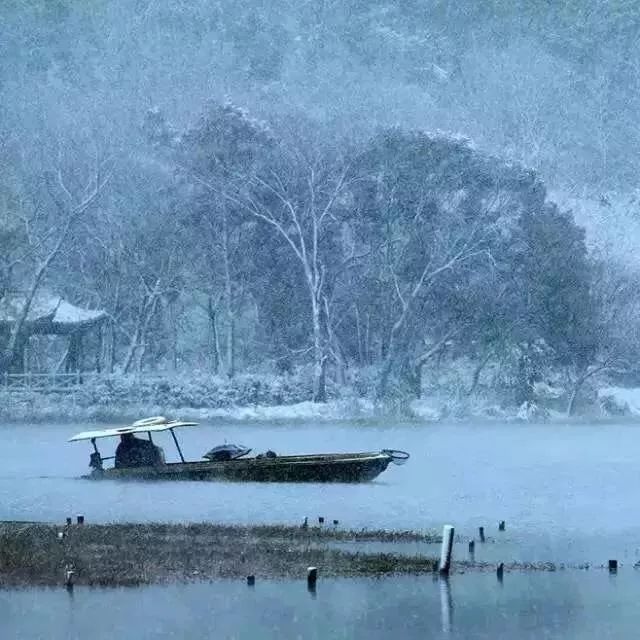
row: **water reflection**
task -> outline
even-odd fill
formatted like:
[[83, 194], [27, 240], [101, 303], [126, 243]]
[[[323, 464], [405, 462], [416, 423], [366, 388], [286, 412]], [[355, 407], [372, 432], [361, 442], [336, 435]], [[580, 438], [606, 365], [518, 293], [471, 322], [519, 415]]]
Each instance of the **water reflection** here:
[[450, 581], [448, 576], [440, 576], [439, 580], [440, 592], [441, 621], [442, 625], [442, 633], [447, 634], [451, 633], [453, 607], [451, 593]]
[[283, 638], [373, 640], [395, 637], [405, 640], [445, 637], [457, 640], [485, 640], [498, 638], [564, 640], [636, 637], [640, 614], [636, 604], [640, 594], [640, 584], [633, 572], [620, 571], [614, 580], [607, 579], [607, 571], [595, 572], [509, 573], [509, 589], [501, 589], [493, 573], [453, 575], [449, 578], [409, 577], [382, 579], [323, 579], [316, 592], [310, 592], [303, 580], [283, 581], [256, 580], [257, 588], [248, 589], [244, 580], [132, 589], [90, 589], [76, 586], [71, 598], [63, 588], [14, 591], [0, 591], [3, 638], [66, 640], [74, 638], [111, 639], [172, 637], [189, 640], [204, 637], [271, 640]]

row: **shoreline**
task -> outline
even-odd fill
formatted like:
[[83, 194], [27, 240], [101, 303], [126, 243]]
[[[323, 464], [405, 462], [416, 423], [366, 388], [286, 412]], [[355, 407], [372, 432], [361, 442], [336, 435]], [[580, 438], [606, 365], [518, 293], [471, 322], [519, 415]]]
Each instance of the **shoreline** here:
[[101, 406], [79, 406], [68, 396], [52, 401], [48, 394], [31, 394], [27, 400], [0, 393], [0, 421], [16, 424], [36, 424], [49, 423], [84, 424], [129, 423], [144, 417], [161, 415], [199, 422], [242, 424], [276, 423], [288, 423], [308, 421], [319, 423], [388, 423], [392, 421], [415, 425], [466, 424], [489, 425], [503, 423], [518, 425], [545, 423], [554, 424], [637, 424], [640, 420], [640, 412], [633, 411], [626, 414], [606, 414], [596, 408], [570, 417], [562, 412], [550, 410], [523, 415], [522, 411], [515, 408], [509, 410], [493, 411], [482, 408], [476, 411], [462, 411], [455, 413], [415, 410], [409, 402], [403, 406], [378, 404], [363, 399], [331, 400], [325, 403], [302, 402], [277, 405], [249, 405], [220, 408], [198, 408], [187, 406], [133, 403], [120, 408]]
[[588, 425], [640, 425], [640, 416], [612, 416], [595, 413], [568, 417], [562, 414], [525, 420], [510, 415], [491, 417], [481, 414], [472, 414], [461, 416], [447, 416], [437, 419], [393, 413], [376, 413], [366, 416], [360, 414], [352, 415], [346, 412], [307, 412], [301, 414], [294, 405], [287, 411], [288, 406], [279, 407], [277, 412], [268, 411], [269, 407], [239, 407], [227, 414], [216, 411], [182, 408], [150, 406], [139, 410], [107, 411], [73, 411], [14, 412], [0, 409], [0, 422], [15, 425], [32, 425], [63, 424], [75, 426], [122, 426], [150, 416], [160, 415], [177, 419], [217, 425], [257, 425], [265, 423], [287, 425], [310, 422], [329, 425], [383, 426], [395, 423], [409, 426], [422, 427], [442, 425], [473, 425], [478, 427], [505, 424], [511, 424], [515, 427], [531, 424], [542, 424], [572, 426], [578, 427]]
[[567, 416], [564, 400], [541, 395], [519, 406], [512, 404], [491, 389], [484, 389], [471, 396], [461, 398], [451, 390], [441, 389], [418, 399], [407, 397], [376, 401], [347, 387], [333, 390], [326, 403], [314, 403], [308, 400], [309, 392], [297, 381], [245, 376], [231, 381], [216, 378], [202, 381], [132, 378], [111, 378], [91, 380], [73, 387], [56, 389], [0, 387], [0, 420], [16, 423], [37, 423], [50, 422], [85, 423], [131, 422], [147, 416], [170, 415], [184, 420], [241, 423], [312, 421], [317, 422], [388, 422], [393, 420], [411, 424], [473, 423], [484, 424], [507, 423], [585, 423], [638, 422], [640, 418], [640, 388], [601, 387], [594, 391], [592, 400], [581, 402], [575, 415]]

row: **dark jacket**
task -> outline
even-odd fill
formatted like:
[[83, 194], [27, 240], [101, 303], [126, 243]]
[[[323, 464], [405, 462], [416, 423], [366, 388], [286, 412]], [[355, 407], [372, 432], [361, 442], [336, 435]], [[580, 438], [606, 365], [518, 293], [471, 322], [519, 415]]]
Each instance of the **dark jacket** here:
[[148, 440], [131, 437], [120, 441], [115, 453], [115, 468], [129, 467], [152, 466], [163, 463], [163, 458], [161, 449]]

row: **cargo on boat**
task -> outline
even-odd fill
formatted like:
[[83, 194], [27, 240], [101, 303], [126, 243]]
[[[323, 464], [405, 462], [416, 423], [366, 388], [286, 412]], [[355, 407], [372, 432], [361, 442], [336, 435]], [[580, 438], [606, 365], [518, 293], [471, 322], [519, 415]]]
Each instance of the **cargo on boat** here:
[[[386, 470], [390, 463], [402, 464], [408, 460], [409, 454], [400, 450], [384, 449], [376, 452], [330, 453], [279, 456], [272, 451], [249, 457], [251, 449], [238, 445], [221, 445], [204, 454], [202, 460], [192, 461], [185, 460], [174, 430], [179, 427], [194, 426], [198, 423], [155, 417], [138, 421], [129, 426], [119, 428], [82, 432], [71, 437], [69, 441], [89, 440], [95, 448], [90, 458], [91, 473], [86, 477], [94, 479], [185, 480], [257, 481], [262, 482], [361, 482], [370, 481]], [[166, 462], [163, 451], [153, 443], [152, 434], [169, 430], [172, 436], [180, 458], [180, 462]], [[119, 437], [120, 441], [114, 457], [102, 457], [95, 440], [108, 437]], [[105, 467], [104, 462], [111, 459], [115, 461], [113, 467]], [[135, 438], [137, 433], [147, 434], [147, 439]]]

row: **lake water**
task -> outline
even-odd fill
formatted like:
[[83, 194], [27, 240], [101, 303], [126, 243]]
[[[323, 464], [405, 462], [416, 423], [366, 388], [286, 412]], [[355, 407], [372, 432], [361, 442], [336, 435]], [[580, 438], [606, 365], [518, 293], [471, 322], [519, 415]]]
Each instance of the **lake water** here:
[[[477, 536], [477, 527], [484, 526], [491, 543], [476, 546], [476, 559], [604, 563], [612, 556], [625, 564], [640, 558], [640, 521], [637, 504], [640, 481], [640, 428], [633, 425], [414, 425], [333, 425], [303, 424], [204, 425], [179, 431], [185, 457], [196, 459], [214, 445], [224, 441], [244, 443], [259, 452], [271, 448], [280, 453], [369, 450], [397, 448], [409, 451], [412, 457], [405, 466], [391, 466], [374, 482], [363, 484], [280, 484], [201, 482], [96, 482], [78, 478], [88, 471], [89, 442], [66, 443], [66, 439], [82, 428], [72, 425], [4, 425], [0, 431], [2, 466], [0, 473], [0, 519], [64, 521], [65, 517], [83, 513], [89, 522], [124, 521], [210, 521], [236, 523], [297, 523], [323, 515], [327, 522], [337, 518], [344, 527], [439, 529], [446, 523], [455, 525], [456, 533], [466, 538]], [[169, 458], [175, 456], [173, 443], [167, 433], [155, 437]], [[103, 455], [112, 454], [115, 442], [101, 441]], [[505, 519], [508, 530], [499, 534], [496, 523]]]
[[[89, 522], [124, 521], [190, 521], [296, 523], [321, 516], [350, 528], [439, 529], [445, 523], [453, 524], [462, 539], [455, 547], [454, 558], [467, 558], [467, 540], [477, 536], [477, 526], [485, 526], [487, 543], [476, 543], [476, 561], [550, 561], [571, 565], [589, 563], [593, 569], [526, 574], [508, 573], [499, 585], [494, 573], [452, 575], [449, 592], [452, 609], [449, 633], [459, 638], [635, 638], [640, 615], [640, 571], [632, 566], [640, 557], [640, 522], [637, 497], [640, 478], [640, 432], [638, 426], [627, 425], [337, 425], [299, 424], [205, 425], [179, 432], [186, 458], [198, 458], [211, 447], [226, 440], [280, 453], [331, 452], [393, 448], [408, 450], [412, 457], [404, 467], [391, 466], [377, 481], [360, 485], [175, 482], [152, 483], [94, 482], [78, 478], [87, 471], [89, 443], [66, 443], [66, 439], [83, 428], [71, 425], [4, 425], [1, 430], [0, 519], [59, 521], [82, 512]], [[282, 638], [435, 637], [445, 621], [442, 586], [428, 577], [377, 580], [323, 580], [314, 599], [300, 583], [259, 581], [253, 591], [241, 583], [224, 582], [202, 585], [105, 591], [78, 589], [71, 600], [63, 590], [6, 592], [0, 596], [0, 629], [7, 638], [115, 638], [132, 619], [135, 630], [121, 637], [156, 637], [154, 630], [165, 629], [164, 637]], [[615, 557], [622, 567], [616, 576], [597, 568]], [[438, 551], [424, 544], [407, 544], [394, 547], [407, 552]], [[155, 439], [173, 457], [172, 440], [165, 433]], [[111, 454], [116, 443], [104, 441], [103, 455]], [[506, 532], [497, 531], [498, 521], [506, 520]]]
[[77, 588], [71, 597], [63, 588], [0, 592], [0, 630], [3, 638], [14, 640], [91, 640], [172, 638], [186, 640], [206, 638], [227, 639], [324, 639], [373, 640], [391, 638], [410, 640], [428, 638], [536, 640], [540, 638], [566, 640], [635, 639], [640, 621], [640, 577], [632, 572], [612, 576], [600, 571], [577, 574], [573, 572], [506, 574], [501, 585], [492, 574], [453, 575], [448, 584], [428, 577], [345, 580], [320, 578], [315, 594], [308, 593], [305, 582], [257, 580], [255, 587], [248, 587], [241, 581], [217, 581], [209, 584], [112, 590]]

